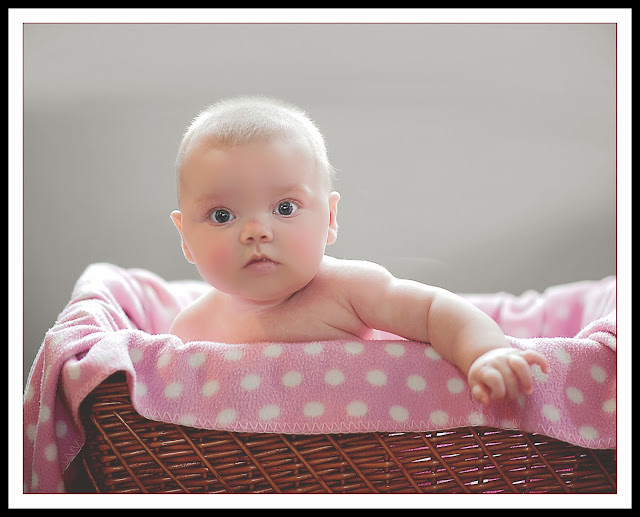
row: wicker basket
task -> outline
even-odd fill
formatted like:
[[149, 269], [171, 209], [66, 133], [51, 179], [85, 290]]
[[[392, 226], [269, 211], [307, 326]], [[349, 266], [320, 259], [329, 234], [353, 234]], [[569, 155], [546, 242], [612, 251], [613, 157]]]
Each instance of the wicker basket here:
[[132, 406], [124, 374], [116, 374], [105, 381], [86, 399], [82, 413], [85, 420], [86, 440], [80, 459], [95, 491], [101, 493], [495, 493], [616, 493], [616, 463], [614, 450], [589, 450], [540, 435], [481, 427], [469, 427], [433, 432], [294, 435], [225, 432], [198, 429], [148, 420], [139, 415]]

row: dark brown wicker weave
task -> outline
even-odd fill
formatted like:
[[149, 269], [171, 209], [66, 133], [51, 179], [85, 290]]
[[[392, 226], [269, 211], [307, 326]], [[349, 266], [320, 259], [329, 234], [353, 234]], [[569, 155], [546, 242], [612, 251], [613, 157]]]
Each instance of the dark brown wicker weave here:
[[586, 449], [540, 435], [495, 429], [470, 427], [434, 432], [295, 435], [222, 432], [199, 429], [147, 420], [138, 414], [131, 404], [127, 385], [123, 375], [117, 374], [104, 382], [86, 399], [83, 414], [85, 419], [86, 441], [81, 458], [94, 489], [102, 493], [482, 493], [616, 493], [616, 468], [615, 451]]

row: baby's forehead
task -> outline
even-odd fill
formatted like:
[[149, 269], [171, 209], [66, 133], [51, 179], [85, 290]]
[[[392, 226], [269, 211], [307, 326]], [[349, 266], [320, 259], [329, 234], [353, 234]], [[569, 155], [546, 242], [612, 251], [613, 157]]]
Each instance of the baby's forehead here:
[[311, 146], [301, 137], [294, 134], [273, 134], [248, 136], [242, 139], [227, 139], [215, 134], [204, 134], [195, 137], [189, 147], [191, 150], [200, 149], [209, 149], [214, 148], [222, 151], [232, 149], [250, 153], [262, 148], [277, 148], [285, 146], [296, 149], [311, 156], [312, 152]]
[[299, 162], [301, 170], [308, 170], [307, 166], [311, 167], [313, 172], [328, 178], [328, 173], [319, 161], [307, 142], [303, 139], [289, 136], [258, 137], [239, 142], [226, 142], [215, 135], [203, 135], [190, 143], [183, 156], [182, 167], [178, 170], [179, 178], [184, 181], [186, 175], [181, 173], [181, 169], [192, 169], [195, 164], [210, 151], [231, 152], [236, 156], [247, 155], [257, 155], [265, 153], [276, 155]]
[[[183, 194], [198, 195], [201, 189], [215, 188], [218, 192], [225, 185], [230, 189], [237, 187], [237, 181], [245, 182], [251, 177], [259, 179], [261, 185], [260, 177], [267, 181], [264, 185], [265, 190], [274, 190], [274, 185], [283, 190], [291, 190], [293, 185], [309, 185], [315, 191], [329, 191], [331, 187], [331, 180], [321, 164], [317, 163], [313, 154], [303, 144], [280, 139], [264, 139], [230, 145], [222, 143], [217, 138], [202, 138], [185, 154], [183, 165], [178, 172], [178, 192], [179, 204]], [[225, 164], [224, 152], [232, 153], [232, 161], [218, 168], [217, 164]], [[283, 157], [288, 163], [270, 161], [270, 156]], [[247, 156], [256, 155], [257, 160], [249, 158], [249, 162], [244, 161], [243, 155]], [[245, 176], [248, 170], [253, 170], [258, 176]], [[209, 151], [220, 151], [222, 155], [213, 154]], [[240, 177], [236, 178], [236, 173], [241, 172]], [[243, 163], [250, 163], [247, 169]], [[217, 161], [222, 156], [222, 162]], [[267, 184], [273, 187], [267, 189]], [[281, 186], [287, 184], [287, 189]]]

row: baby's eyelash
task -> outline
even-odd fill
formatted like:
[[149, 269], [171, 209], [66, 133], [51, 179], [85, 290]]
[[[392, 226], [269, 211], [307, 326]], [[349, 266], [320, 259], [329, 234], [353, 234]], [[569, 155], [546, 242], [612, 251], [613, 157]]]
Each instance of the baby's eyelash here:
[[220, 225], [225, 224], [235, 219], [235, 215], [229, 210], [225, 208], [215, 208], [208, 213], [207, 218], [208, 219], [213, 222]]
[[293, 215], [297, 211], [301, 208], [301, 204], [294, 200], [289, 199], [285, 199], [278, 202], [273, 212], [283, 217], [289, 217]]

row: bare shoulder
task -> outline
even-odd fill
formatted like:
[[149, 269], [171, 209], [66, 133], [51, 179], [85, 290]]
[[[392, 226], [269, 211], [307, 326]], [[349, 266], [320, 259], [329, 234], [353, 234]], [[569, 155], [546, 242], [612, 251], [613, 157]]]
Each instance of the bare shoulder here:
[[194, 331], [201, 331], [202, 322], [206, 320], [205, 316], [207, 310], [215, 293], [211, 291], [204, 294], [182, 309], [178, 314], [172, 323], [169, 332], [181, 338], [185, 342], [196, 338]]
[[379, 264], [369, 261], [364, 260], [344, 259], [339, 259], [325, 255], [323, 259], [319, 274], [327, 273], [333, 276], [345, 277], [356, 276], [354, 277], [371, 276], [391, 276], [388, 270]]
[[388, 285], [394, 281], [393, 275], [384, 267], [376, 263], [363, 260], [337, 259], [329, 256], [325, 256], [318, 274], [318, 279], [328, 283], [338, 289], [347, 289], [351, 292], [356, 291], [365, 291], [371, 288], [378, 288], [381, 286]]
[[429, 300], [442, 290], [416, 281], [396, 277], [383, 266], [373, 262], [360, 260], [345, 260], [326, 257], [320, 272], [327, 277], [330, 285], [354, 306], [361, 307], [374, 305], [383, 302], [388, 303], [391, 299], [395, 304], [400, 300]]

